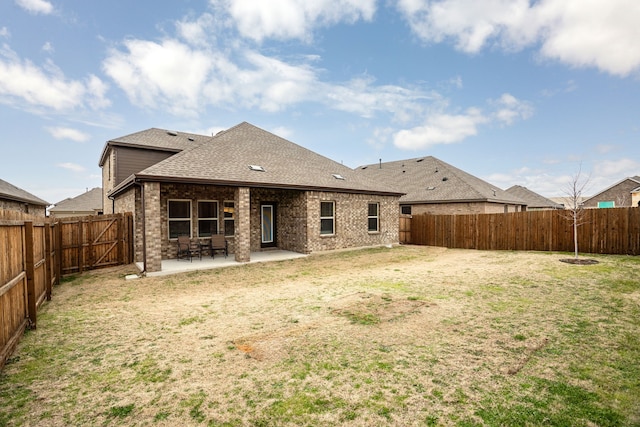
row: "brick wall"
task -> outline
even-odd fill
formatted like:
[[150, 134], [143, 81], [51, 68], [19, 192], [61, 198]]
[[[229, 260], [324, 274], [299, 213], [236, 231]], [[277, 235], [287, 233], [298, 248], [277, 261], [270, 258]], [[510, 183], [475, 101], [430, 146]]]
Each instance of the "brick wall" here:
[[516, 212], [520, 211], [520, 205], [507, 205], [498, 203], [478, 202], [460, 202], [458, 203], [443, 203], [421, 204], [413, 204], [411, 212], [413, 214], [421, 214], [425, 213], [430, 214], [465, 214], [488, 213], [505, 213], [505, 206], [507, 206], [508, 212]]
[[[397, 197], [325, 192], [307, 192], [307, 225], [308, 245], [306, 253], [354, 247], [361, 247], [394, 244], [398, 244], [399, 218], [399, 205]], [[320, 201], [335, 201], [335, 221], [334, 228], [335, 234], [329, 236], [320, 234]], [[368, 203], [379, 203], [379, 213], [380, 223], [378, 232], [368, 232]]]
[[[134, 261], [139, 262], [143, 262], [143, 249], [142, 242], [143, 224], [141, 220], [142, 216], [141, 195], [139, 187], [134, 186], [118, 197], [113, 204], [115, 206], [114, 213], [121, 213], [130, 212], [134, 213], [133, 217], [134, 229]], [[109, 199], [109, 206], [111, 206], [111, 200]]]
[[[114, 210], [112, 200], [107, 197], [107, 195], [114, 187], [114, 166], [113, 168], [115, 157], [114, 150], [109, 149], [109, 153], [105, 160], [105, 162], [102, 167], [102, 178], [103, 200], [103, 211], [104, 215], [119, 212]], [[129, 211], [133, 213], [133, 210]]]
[[18, 212], [32, 214], [30, 215], [45, 216], [46, 214], [46, 209], [44, 206], [40, 206], [27, 203], [4, 199], [0, 199], [0, 209], [16, 211]]
[[605, 202], [612, 201], [615, 203], [615, 207], [628, 207], [632, 206], [632, 200], [631, 191], [638, 187], [638, 183], [629, 179], [628, 179], [611, 188], [585, 201], [584, 207], [589, 208], [598, 208], [598, 202]]

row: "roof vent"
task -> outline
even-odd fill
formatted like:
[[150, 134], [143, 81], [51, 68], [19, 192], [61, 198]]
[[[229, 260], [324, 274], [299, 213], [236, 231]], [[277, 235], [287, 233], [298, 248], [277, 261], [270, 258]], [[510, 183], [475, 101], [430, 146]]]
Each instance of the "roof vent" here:
[[345, 179], [342, 175], [338, 174], [332, 174], [332, 176], [336, 179], [341, 180], [345, 180]]
[[368, 166], [365, 166], [360, 169], [364, 170], [367, 169]]
[[178, 135], [177, 132], [173, 131], [167, 131], [167, 134], [171, 136], [176, 136]]
[[418, 162], [418, 163], [424, 161], [424, 158], [422, 158], [415, 161]]
[[265, 172], [265, 170], [262, 166], [256, 165], [249, 165], [249, 169], [253, 171], [256, 171]]
[[430, 186], [426, 189], [429, 190], [435, 190], [436, 187], [432, 186]]
[[192, 137], [188, 137], [189, 142], [190, 141], [194, 141], [194, 138]]
[[442, 178], [442, 181], [447, 181], [448, 179], [446, 176]]

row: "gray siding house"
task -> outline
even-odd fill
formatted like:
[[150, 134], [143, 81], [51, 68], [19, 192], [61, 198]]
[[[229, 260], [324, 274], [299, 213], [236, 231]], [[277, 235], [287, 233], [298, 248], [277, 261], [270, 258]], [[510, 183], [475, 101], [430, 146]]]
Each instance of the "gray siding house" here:
[[103, 199], [102, 190], [99, 186], [72, 198], [68, 198], [57, 203], [51, 208], [49, 210], [50, 216], [58, 218], [80, 216], [101, 215], [103, 212]]
[[179, 234], [206, 241], [213, 234], [225, 234], [229, 244], [229, 250], [239, 262], [249, 262], [251, 253], [275, 248], [308, 254], [317, 251], [398, 243], [398, 203], [401, 193], [338, 163], [248, 123], [244, 122], [212, 137], [157, 129], [151, 129], [108, 141], [105, 146], [99, 164], [102, 168], [105, 212], [134, 212], [136, 262], [143, 262], [147, 272], [161, 271], [161, 260], [176, 258], [176, 241]]
[[547, 198], [525, 187], [519, 185], [515, 185], [504, 191], [523, 200], [526, 204], [526, 210], [547, 210], [564, 209], [564, 205]]
[[423, 157], [361, 166], [356, 169], [359, 174], [389, 184], [397, 191], [405, 193], [400, 199], [401, 213], [406, 214], [419, 214], [424, 213], [441, 214], [503, 213], [526, 210], [526, 202], [520, 198], [432, 156]]

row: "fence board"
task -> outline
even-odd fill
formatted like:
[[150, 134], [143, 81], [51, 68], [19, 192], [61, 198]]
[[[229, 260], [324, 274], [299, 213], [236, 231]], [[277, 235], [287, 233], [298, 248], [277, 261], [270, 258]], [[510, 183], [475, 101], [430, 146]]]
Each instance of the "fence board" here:
[[[417, 214], [410, 219], [410, 241], [414, 244], [457, 248], [487, 250], [522, 250], [570, 252], [574, 251], [572, 222], [567, 219], [567, 211], [557, 211], [547, 210], [497, 214], [442, 215]], [[578, 240], [579, 252], [587, 253], [640, 255], [640, 208], [616, 208], [614, 209], [589, 209], [583, 211], [583, 223], [578, 229]]]

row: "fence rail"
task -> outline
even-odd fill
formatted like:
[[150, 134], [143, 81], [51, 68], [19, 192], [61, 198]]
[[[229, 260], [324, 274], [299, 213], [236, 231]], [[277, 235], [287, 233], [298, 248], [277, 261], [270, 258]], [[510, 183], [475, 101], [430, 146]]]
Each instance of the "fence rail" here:
[[[120, 214], [105, 216], [53, 219], [0, 210], [0, 370], [12, 352], [27, 327], [37, 328], [37, 310], [45, 301], [51, 299], [52, 287], [58, 283], [62, 274], [134, 262], [132, 245], [133, 227], [132, 214]], [[68, 251], [72, 252], [77, 256], [69, 256]], [[64, 242], [75, 242], [65, 246]]]
[[[572, 222], [566, 217], [568, 211], [554, 210], [532, 211], [500, 214], [438, 215], [422, 214], [411, 217], [410, 234], [403, 243], [468, 249], [497, 250], [574, 251]], [[617, 208], [613, 209], [588, 209], [583, 211], [582, 224], [578, 229], [578, 241], [579, 251], [585, 253], [640, 255], [640, 208]]]

